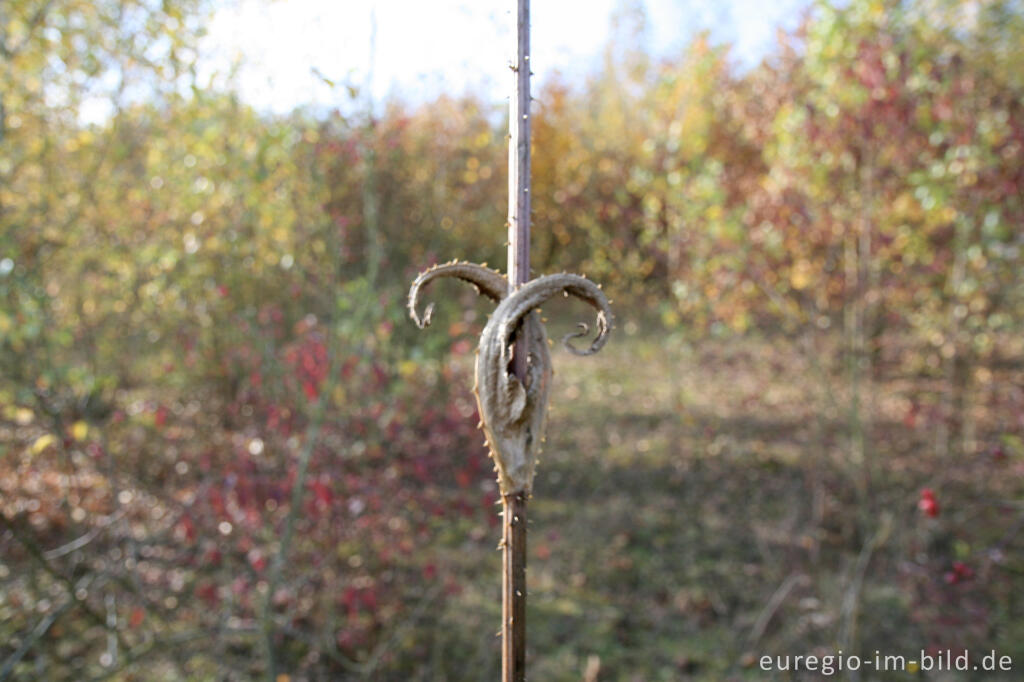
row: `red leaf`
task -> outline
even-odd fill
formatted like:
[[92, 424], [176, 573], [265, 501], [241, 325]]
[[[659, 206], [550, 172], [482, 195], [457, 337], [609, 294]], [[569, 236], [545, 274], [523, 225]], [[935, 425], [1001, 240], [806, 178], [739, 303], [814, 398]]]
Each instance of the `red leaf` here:
[[309, 381], [303, 381], [303, 390], [308, 400], [312, 401], [316, 399], [319, 395], [319, 391], [317, 387], [313, 382]]

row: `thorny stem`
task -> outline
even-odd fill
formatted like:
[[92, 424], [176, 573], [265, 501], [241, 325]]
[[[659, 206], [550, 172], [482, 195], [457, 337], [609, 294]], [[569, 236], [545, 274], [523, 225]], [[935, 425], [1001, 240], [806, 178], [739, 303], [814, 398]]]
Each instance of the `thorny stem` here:
[[580, 324], [582, 331], [563, 338], [566, 348], [578, 356], [595, 353], [604, 345], [613, 322], [608, 302], [599, 286], [584, 277], [563, 273], [530, 280], [529, 253], [530, 234], [529, 0], [517, 0], [516, 28], [517, 50], [514, 64], [515, 90], [510, 102], [508, 238], [508, 278], [479, 265], [454, 261], [433, 267], [416, 277], [409, 294], [409, 314], [421, 329], [429, 324], [434, 306], [428, 306], [421, 317], [417, 309], [421, 290], [434, 279], [453, 276], [475, 285], [479, 293], [499, 302], [482, 332], [477, 353], [474, 388], [487, 445], [496, 467], [503, 505], [502, 652], [502, 682], [524, 682], [526, 650], [526, 592], [527, 504], [543, 435], [552, 370], [547, 338], [536, 309], [555, 294], [575, 295], [597, 310], [597, 336], [587, 349], [572, 348], [568, 340], [587, 335], [589, 327]]
[[[607, 300], [599, 286], [581, 276], [564, 273], [538, 277], [507, 295], [502, 294], [503, 277], [483, 266], [453, 261], [427, 270], [417, 277], [410, 290], [408, 307], [411, 316], [421, 328], [429, 324], [432, 310], [429, 305], [421, 317], [418, 308], [422, 288], [435, 279], [451, 276], [474, 284], [481, 294], [500, 301], [481, 334], [475, 369], [475, 391], [486, 441], [497, 470], [503, 505], [503, 555], [502, 682], [519, 682], [525, 679], [526, 553], [526, 510], [537, 459], [541, 449], [551, 374], [551, 364], [546, 335], [536, 310], [546, 301], [559, 293], [579, 298], [596, 309], [596, 336], [588, 348], [576, 349], [568, 341], [588, 333], [585, 324], [581, 333], [571, 334], [564, 339], [565, 348], [578, 355], [589, 355], [598, 351], [606, 341], [612, 325], [612, 314]], [[528, 379], [525, 383], [509, 372], [509, 347], [516, 336], [529, 341]]]
[[525, 680], [526, 628], [526, 576], [527, 532], [526, 519], [527, 501], [525, 492], [503, 496], [503, 535], [502, 539], [503, 561], [502, 635], [502, 682], [521, 682]]
[[[515, 86], [510, 102], [508, 268], [509, 295], [530, 280], [530, 55], [529, 0], [517, 0]], [[503, 495], [503, 569], [502, 678], [504, 682], [522, 682], [525, 678], [526, 627], [526, 579], [525, 575], [527, 494], [524, 490], [511, 495]], [[528, 361], [532, 350], [531, 343], [536, 341], [534, 326], [540, 324], [535, 315], [528, 315], [520, 322], [513, 353], [513, 374], [525, 389], [530, 390]], [[546, 403], [539, 409], [546, 412]], [[543, 415], [539, 423], [542, 429]]]

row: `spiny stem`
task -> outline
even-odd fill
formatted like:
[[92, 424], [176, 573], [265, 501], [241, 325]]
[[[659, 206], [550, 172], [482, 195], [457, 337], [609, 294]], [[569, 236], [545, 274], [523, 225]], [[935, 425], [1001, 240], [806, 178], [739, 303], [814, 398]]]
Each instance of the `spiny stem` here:
[[[529, 62], [530, 44], [529, 0], [518, 0], [516, 22], [516, 57], [514, 73], [515, 89], [510, 101], [508, 271], [509, 295], [513, 296], [518, 288], [530, 281], [530, 66]], [[535, 460], [526, 463], [529, 480], [524, 488], [508, 492], [503, 484], [504, 528], [503, 569], [502, 682], [521, 682], [525, 681], [526, 617], [526, 492], [532, 479]], [[537, 392], [537, 386], [532, 386], [528, 361], [534, 351], [531, 347], [538, 341], [546, 347], [546, 338], [536, 338], [541, 322], [532, 313], [519, 320], [512, 361], [512, 367], [518, 389]], [[525, 449], [529, 451], [532, 437], [540, 438], [547, 406], [547, 386], [550, 370], [549, 365], [533, 383], [543, 383], [541, 405], [524, 404], [524, 408], [536, 408], [541, 414], [532, 420], [527, 414], [526, 424], [527, 438]], [[495, 436], [484, 417], [484, 422], [489, 441]], [[498, 372], [504, 379], [509, 378], [504, 366]]]
[[503, 558], [502, 639], [502, 682], [521, 682], [525, 679], [526, 605], [527, 584], [526, 577], [527, 538], [526, 527], [526, 496], [523, 492], [510, 495], [503, 495], [503, 536], [502, 540]]

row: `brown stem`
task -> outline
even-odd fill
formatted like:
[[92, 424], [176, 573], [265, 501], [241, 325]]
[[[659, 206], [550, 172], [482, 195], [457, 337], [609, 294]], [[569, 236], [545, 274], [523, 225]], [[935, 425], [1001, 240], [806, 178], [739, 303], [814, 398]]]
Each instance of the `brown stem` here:
[[[515, 85], [510, 102], [509, 145], [508, 253], [508, 284], [510, 293], [530, 280], [530, 224], [531, 212], [530, 179], [531, 164], [530, 149], [531, 140], [530, 111], [530, 67], [529, 0], [517, 0], [516, 31], [516, 61], [513, 67]], [[515, 347], [513, 365], [515, 375], [526, 385], [529, 333], [519, 334]], [[531, 323], [525, 320], [524, 325]]]
[[[508, 234], [508, 285], [510, 294], [530, 280], [530, 69], [529, 0], [517, 0], [516, 29], [516, 61], [513, 67], [515, 86], [510, 102]], [[526, 614], [526, 491], [503, 496], [503, 569], [502, 682], [521, 682], [525, 680]], [[536, 330], [528, 328], [533, 324], [539, 324], [532, 315], [526, 317], [516, 338], [513, 355], [513, 372], [523, 387], [528, 389], [528, 359], [530, 355], [530, 342]]]
[[503, 589], [502, 612], [502, 682], [521, 682], [525, 681], [526, 629], [526, 564], [527, 542], [526, 522], [527, 502], [525, 492], [503, 496]]

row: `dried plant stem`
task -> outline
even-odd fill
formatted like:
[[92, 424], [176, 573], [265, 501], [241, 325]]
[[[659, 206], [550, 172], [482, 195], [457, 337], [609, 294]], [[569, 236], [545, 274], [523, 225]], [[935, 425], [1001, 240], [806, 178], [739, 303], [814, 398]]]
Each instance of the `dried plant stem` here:
[[558, 293], [581, 299], [596, 310], [596, 336], [587, 348], [575, 348], [569, 340], [587, 336], [590, 326], [581, 323], [580, 331], [562, 338], [566, 349], [577, 355], [595, 354], [606, 342], [613, 323], [610, 305], [598, 285], [581, 276], [562, 272], [530, 279], [529, 254], [530, 205], [529, 44], [529, 0], [517, 0], [515, 86], [510, 107], [508, 237], [508, 277], [481, 265], [454, 260], [422, 271], [409, 289], [408, 311], [420, 329], [429, 326], [434, 308], [429, 304], [420, 315], [420, 300], [423, 289], [435, 279], [450, 277], [472, 283], [480, 294], [499, 303], [482, 331], [476, 359], [474, 388], [487, 447], [494, 461], [503, 503], [502, 640], [502, 682], [521, 682], [525, 680], [526, 638], [526, 593], [527, 506], [538, 456], [541, 451], [552, 372], [547, 337], [537, 309]]
[[[530, 280], [529, 252], [530, 248], [530, 71], [529, 0], [517, 0], [516, 29], [515, 87], [510, 100], [508, 253], [508, 282], [510, 294]], [[525, 678], [526, 627], [526, 534], [527, 492], [503, 494], [503, 573], [502, 682], [522, 682]], [[527, 389], [529, 348], [532, 335], [527, 327], [535, 322], [527, 315], [522, 321], [513, 352], [513, 374]]]
[[529, 251], [530, 247], [530, 177], [531, 167], [530, 144], [530, 71], [529, 0], [517, 0], [516, 29], [516, 58], [512, 67], [514, 75], [514, 88], [510, 101], [509, 144], [508, 253], [509, 281], [510, 292], [530, 279]]
[[502, 646], [502, 682], [521, 682], [525, 680], [526, 604], [526, 556], [527, 544], [526, 521], [526, 493], [503, 495], [503, 536], [502, 541], [503, 555]]

